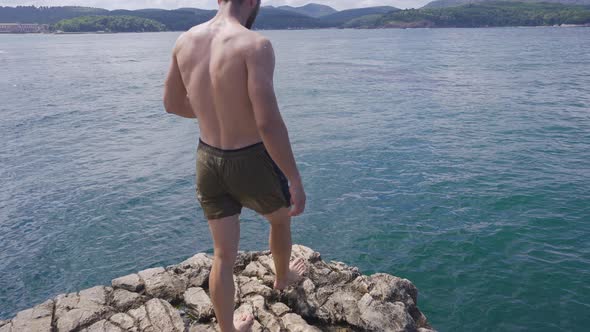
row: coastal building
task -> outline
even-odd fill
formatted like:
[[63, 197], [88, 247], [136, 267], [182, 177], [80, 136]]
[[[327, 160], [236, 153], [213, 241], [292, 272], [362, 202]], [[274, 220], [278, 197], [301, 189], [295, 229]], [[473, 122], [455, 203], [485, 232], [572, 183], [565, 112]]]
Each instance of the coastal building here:
[[0, 23], [0, 33], [38, 33], [47, 32], [49, 29], [48, 25], [44, 24], [38, 24], [16, 23]]

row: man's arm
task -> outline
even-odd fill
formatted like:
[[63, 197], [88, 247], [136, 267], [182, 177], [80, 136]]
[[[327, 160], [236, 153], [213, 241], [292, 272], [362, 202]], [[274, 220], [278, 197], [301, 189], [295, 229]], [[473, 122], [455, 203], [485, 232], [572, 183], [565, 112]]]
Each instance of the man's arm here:
[[176, 56], [178, 42], [173, 51], [171, 65], [165, 82], [164, 97], [163, 99], [166, 112], [187, 118], [196, 118], [196, 115], [191, 108], [186, 89], [182, 79]]
[[264, 144], [272, 158], [290, 182], [290, 189], [294, 205], [291, 211], [292, 217], [301, 214], [305, 207], [305, 195], [300, 175], [292, 151], [287, 129], [279, 110], [273, 84], [275, 61], [274, 51], [269, 39], [263, 38], [258, 41], [256, 45], [248, 55], [246, 60], [248, 75], [248, 90], [254, 113], [256, 124]]

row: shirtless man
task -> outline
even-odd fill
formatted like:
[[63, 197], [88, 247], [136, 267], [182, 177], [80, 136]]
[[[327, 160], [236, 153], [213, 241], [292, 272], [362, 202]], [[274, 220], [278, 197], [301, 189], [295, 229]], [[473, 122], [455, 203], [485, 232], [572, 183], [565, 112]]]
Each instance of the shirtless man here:
[[303, 259], [297, 259], [290, 263], [291, 249], [290, 219], [304, 212], [306, 198], [300, 175], [293, 155], [287, 130], [278, 108], [273, 86], [275, 60], [272, 45], [267, 38], [250, 30], [260, 8], [260, 0], [218, 0], [219, 10], [216, 16], [209, 21], [192, 28], [179, 37], [173, 50], [172, 63], [165, 83], [164, 104], [167, 112], [187, 118], [198, 118], [200, 130], [196, 169], [196, 192], [214, 241], [214, 258], [209, 280], [210, 294], [221, 332], [250, 331], [254, 318], [251, 314], [234, 318], [234, 297], [233, 268], [237, 255], [240, 229], [239, 218], [242, 207], [247, 207], [264, 216], [271, 224], [269, 240], [276, 276], [273, 288], [281, 290], [300, 280], [307, 268]]

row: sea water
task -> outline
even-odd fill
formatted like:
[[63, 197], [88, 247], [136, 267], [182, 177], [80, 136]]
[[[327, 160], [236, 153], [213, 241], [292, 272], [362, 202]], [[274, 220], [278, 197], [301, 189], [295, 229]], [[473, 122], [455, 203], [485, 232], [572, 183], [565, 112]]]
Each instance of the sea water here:
[[[419, 289], [418, 306], [439, 331], [556, 331], [582, 330], [590, 324], [590, 28], [535, 28], [346, 30], [263, 31], [274, 43], [277, 64], [275, 80], [277, 95], [308, 196], [306, 213], [292, 221], [293, 241], [320, 251], [324, 260], [337, 260], [359, 267], [363, 274], [383, 272], [410, 279]], [[177, 32], [164, 33], [79, 35], [0, 35], [0, 320], [54, 296], [100, 284], [108, 285], [113, 278], [144, 269], [176, 263], [198, 252], [212, 253], [212, 240], [194, 191], [195, 155], [199, 132], [196, 122], [165, 113], [162, 103], [163, 84]], [[247, 209], [242, 213], [240, 249], [261, 250], [268, 248], [268, 223]]]

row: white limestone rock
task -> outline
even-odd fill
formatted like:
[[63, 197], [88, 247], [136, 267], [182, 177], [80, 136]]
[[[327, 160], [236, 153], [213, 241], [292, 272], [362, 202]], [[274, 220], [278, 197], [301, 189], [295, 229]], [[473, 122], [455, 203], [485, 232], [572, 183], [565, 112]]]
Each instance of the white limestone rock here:
[[135, 322], [134, 318], [129, 315], [125, 313], [118, 313], [113, 315], [109, 318], [109, 322], [110, 321], [116, 325], [121, 327], [126, 331], [133, 332], [137, 332], [137, 327], [135, 326]]
[[209, 269], [210, 271], [212, 264], [212, 257], [204, 253], [199, 253], [187, 259], [179, 264], [178, 265], [184, 269]]
[[283, 328], [280, 321], [280, 318], [275, 316], [275, 314], [267, 307], [266, 303], [266, 299], [261, 295], [257, 295], [249, 297], [248, 302], [251, 306], [256, 319], [260, 322], [261, 326], [265, 328], [265, 331], [276, 332], [281, 332]]
[[323, 305], [319, 309], [317, 314], [319, 318], [325, 321], [329, 321], [335, 323], [347, 323], [356, 326], [360, 326], [362, 322], [361, 319], [361, 313], [357, 304], [358, 300], [354, 293], [343, 291], [337, 291], [331, 295]]
[[5, 322], [1, 325], [0, 326], [0, 332], [12, 332], [12, 323], [9, 321], [3, 321]]
[[115, 313], [115, 309], [107, 304], [107, 296], [112, 292], [112, 288], [103, 286], [97, 286], [83, 290], [77, 293], [61, 294], [55, 298], [55, 316], [56, 326], [58, 331], [70, 331], [82, 329], [104, 318], [108, 318], [111, 314]]
[[243, 276], [238, 276], [238, 280], [240, 291], [241, 297], [245, 298], [251, 295], [255, 295], [259, 294], [265, 297], [270, 297], [273, 290], [269, 287], [263, 284], [259, 279], [252, 277], [248, 278]]
[[53, 309], [55, 304], [53, 300], [48, 300], [44, 302], [35, 306], [35, 307], [20, 311], [16, 315], [10, 322], [7, 322], [0, 327], [0, 331], [8, 331], [12, 332], [23, 331], [28, 331], [51, 332], [51, 324]]
[[302, 317], [294, 313], [286, 313], [281, 319], [283, 324], [288, 331], [295, 332], [322, 332], [319, 328], [309, 325]]
[[166, 301], [157, 298], [153, 298], [137, 309], [133, 309], [127, 312], [135, 320], [140, 332], [164, 331], [169, 332], [184, 332], [184, 324], [179, 312]]
[[359, 325], [365, 329], [373, 331], [375, 330], [396, 332], [413, 331], [417, 329], [414, 321], [406, 309], [405, 305], [401, 302], [385, 302], [374, 299], [370, 294], [365, 294], [358, 303], [358, 307], [361, 313], [361, 317], [363, 324]]
[[85, 329], [82, 330], [82, 332], [125, 332], [126, 330], [118, 326], [107, 320], [103, 319], [93, 324], [89, 327]]
[[275, 315], [279, 317], [283, 315], [291, 310], [287, 305], [281, 302], [277, 302], [273, 304], [272, 304], [270, 308]]
[[131, 274], [114, 279], [111, 282], [113, 288], [119, 288], [127, 290], [131, 292], [139, 292], [144, 288], [144, 284], [138, 274]]
[[204, 321], [208, 320], [213, 317], [214, 313], [213, 305], [210, 299], [205, 290], [199, 287], [191, 287], [185, 291], [184, 296], [184, 302], [186, 305], [188, 313], [192, 315], [197, 321]]
[[[291, 259], [304, 258], [308, 267], [307, 272], [300, 280], [281, 291], [273, 289], [275, 274], [273, 258], [269, 251], [249, 252], [239, 252], [234, 270], [235, 304], [235, 315], [250, 313], [254, 315], [253, 331], [275, 332], [296, 331], [306, 332], [337, 331], [435, 332], [417, 306], [418, 290], [409, 280], [383, 273], [376, 273], [370, 276], [362, 275], [358, 269], [337, 261], [324, 262], [320, 254], [304, 246], [294, 244]], [[74, 331], [94, 332], [105, 331], [154, 332], [158, 331], [175, 332], [213, 332], [219, 329], [209, 294], [209, 276], [213, 258], [206, 254], [197, 254], [176, 265], [146, 269], [140, 272], [113, 279], [110, 287], [98, 286], [67, 294], [60, 294], [53, 299], [21, 312], [10, 320], [0, 321], [0, 332], [33, 331], [46, 331], [51, 332]]]
[[129, 291], [125, 289], [120, 288], [114, 290], [112, 296], [111, 305], [115, 308], [120, 312], [135, 308], [139, 306], [144, 303], [147, 299], [146, 297], [134, 292]]
[[160, 298], [169, 301], [174, 301], [179, 300], [186, 289], [188, 282], [187, 278], [182, 275], [178, 275], [161, 267], [142, 270], [138, 274], [145, 284], [145, 294], [153, 298]]
[[197, 323], [193, 323], [188, 327], [188, 332], [218, 332], [219, 330], [217, 324], [210, 323], [208, 324]]

